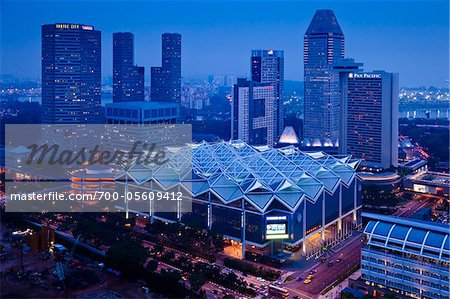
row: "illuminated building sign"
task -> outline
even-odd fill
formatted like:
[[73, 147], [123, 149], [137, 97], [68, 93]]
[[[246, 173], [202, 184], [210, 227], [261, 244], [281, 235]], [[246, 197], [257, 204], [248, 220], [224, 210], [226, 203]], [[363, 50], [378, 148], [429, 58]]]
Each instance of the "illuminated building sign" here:
[[361, 78], [370, 79], [381, 78], [381, 74], [367, 73], [349, 73], [348, 77], [351, 78]]
[[270, 240], [279, 239], [288, 239], [287, 218], [286, 216], [269, 216], [267, 217], [266, 218], [266, 239]]
[[283, 220], [287, 220], [287, 217], [285, 216], [267, 216], [266, 219], [268, 221], [274, 221]]
[[79, 29], [79, 25], [77, 24], [57, 24], [56, 23], [55, 28], [60, 29]]
[[[58, 29], [80, 29], [80, 25], [78, 24], [55, 24], [55, 28]], [[92, 30], [94, 29], [93, 26], [85, 25], [81, 25], [81, 29], [86, 30]]]
[[430, 193], [429, 187], [425, 185], [417, 184], [413, 184], [413, 189], [415, 192], [424, 193]]

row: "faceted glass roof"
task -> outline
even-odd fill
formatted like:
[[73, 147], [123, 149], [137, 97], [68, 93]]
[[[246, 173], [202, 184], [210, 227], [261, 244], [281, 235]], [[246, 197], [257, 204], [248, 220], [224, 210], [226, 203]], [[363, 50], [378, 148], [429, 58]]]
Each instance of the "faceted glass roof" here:
[[[171, 150], [168, 163], [158, 166], [146, 164], [148, 175], [142, 166], [130, 167], [127, 173], [136, 182], [140, 184], [144, 181], [155, 180], [163, 188], [172, 188], [177, 181], [195, 196], [210, 191], [226, 204], [243, 198], [257, 209], [263, 212], [273, 200], [277, 200], [293, 212], [304, 198], [314, 203], [324, 191], [334, 193], [340, 182], [347, 186], [355, 179], [355, 170], [358, 165], [354, 160], [350, 163], [350, 156], [334, 157], [322, 152], [309, 153], [303, 152], [292, 146], [275, 149], [266, 146], [262, 147], [253, 147], [239, 140], [228, 142], [223, 141], [212, 143], [204, 142], [197, 144], [189, 144], [181, 148]], [[193, 168], [187, 173], [185, 167], [190, 164]]]

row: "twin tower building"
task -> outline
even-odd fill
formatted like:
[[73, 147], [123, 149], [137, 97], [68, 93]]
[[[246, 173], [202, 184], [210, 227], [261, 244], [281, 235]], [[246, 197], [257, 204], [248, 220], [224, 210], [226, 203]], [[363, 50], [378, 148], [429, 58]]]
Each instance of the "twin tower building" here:
[[[144, 92], [144, 67], [134, 66], [134, 35], [130, 32], [118, 32], [113, 34], [113, 103], [144, 101], [145, 97]], [[177, 33], [164, 33], [162, 36], [162, 67], [151, 67], [151, 98], [152, 102], [161, 102], [180, 103], [181, 97], [181, 35]]]
[[[74, 124], [79, 123], [96, 123], [100, 122], [101, 100], [101, 60], [101, 32], [90, 25], [61, 23], [42, 25], [42, 123]], [[144, 67], [135, 65], [134, 58], [134, 35], [129, 32], [113, 33], [113, 103], [140, 102], [145, 101], [144, 84]], [[176, 33], [163, 33], [162, 38], [162, 62], [161, 67], [151, 67], [151, 97], [153, 102], [179, 103], [181, 98], [181, 35]]]
[[[339, 153], [352, 155], [356, 158], [362, 159], [364, 165], [370, 168], [384, 168], [397, 167], [398, 135], [398, 74], [388, 73], [383, 71], [363, 72], [361, 64], [345, 58], [345, 46], [344, 35], [333, 12], [329, 10], [317, 10], [304, 36], [304, 120], [302, 145], [312, 150], [322, 148], [338, 148]], [[274, 145], [284, 130], [283, 96], [284, 74], [284, 51], [266, 50], [252, 51], [251, 62], [251, 80], [240, 79], [233, 89], [232, 120], [232, 137], [256, 145]]]

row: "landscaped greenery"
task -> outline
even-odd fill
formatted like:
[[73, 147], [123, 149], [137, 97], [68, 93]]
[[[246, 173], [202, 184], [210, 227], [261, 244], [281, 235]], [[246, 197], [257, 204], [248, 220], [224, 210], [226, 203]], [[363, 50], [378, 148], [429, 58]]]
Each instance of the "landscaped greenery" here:
[[251, 263], [232, 258], [225, 258], [224, 261], [224, 265], [231, 268], [263, 278], [267, 280], [273, 281], [278, 279], [280, 277], [281, 273], [282, 272], [263, 267], [259, 267], [255, 266]]

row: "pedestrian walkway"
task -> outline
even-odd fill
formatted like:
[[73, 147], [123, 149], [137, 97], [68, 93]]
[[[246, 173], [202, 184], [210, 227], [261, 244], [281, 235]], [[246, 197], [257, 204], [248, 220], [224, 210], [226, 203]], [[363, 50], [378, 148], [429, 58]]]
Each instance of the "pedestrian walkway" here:
[[344, 289], [349, 286], [349, 279], [356, 279], [360, 277], [361, 275], [361, 269], [358, 269], [346, 279], [330, 290], [330, 291], [323, 295], [319, 295], [318, 299], [339, 299], [342, 291]]

